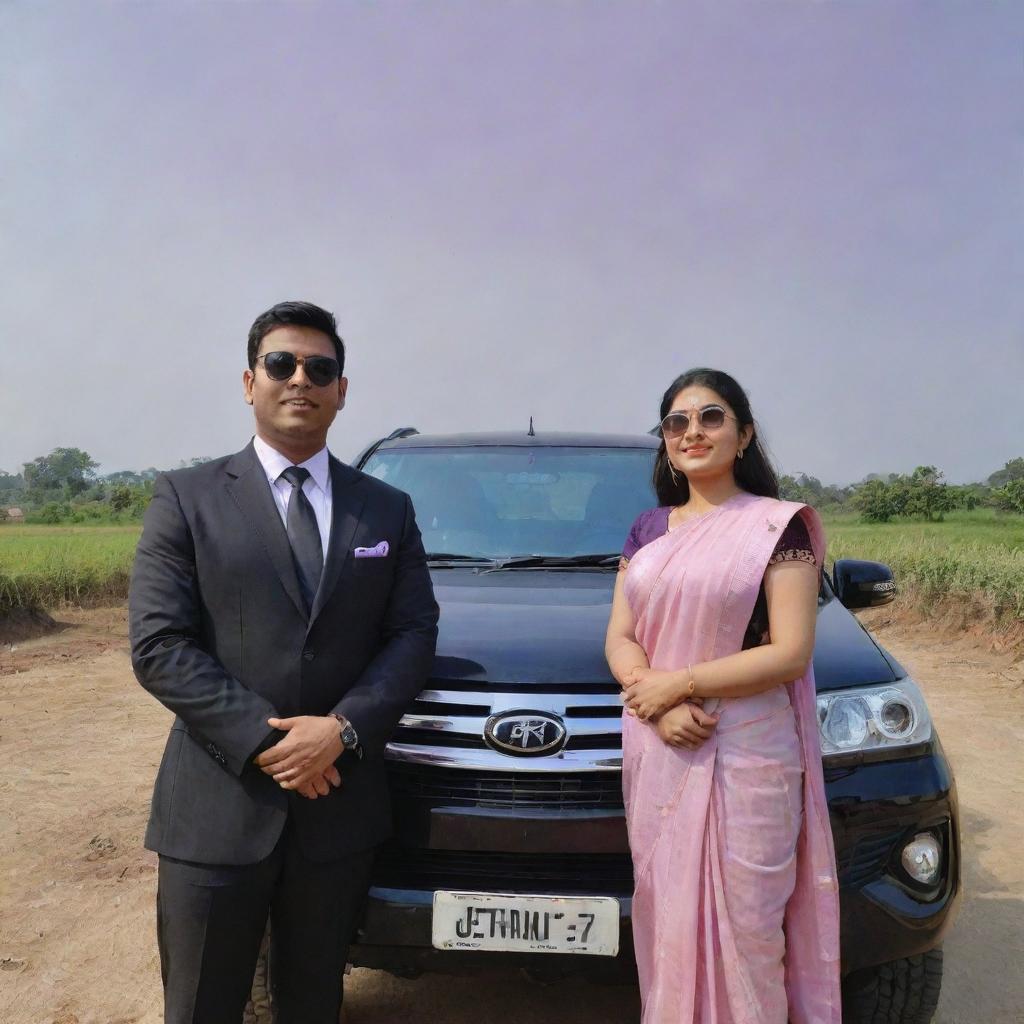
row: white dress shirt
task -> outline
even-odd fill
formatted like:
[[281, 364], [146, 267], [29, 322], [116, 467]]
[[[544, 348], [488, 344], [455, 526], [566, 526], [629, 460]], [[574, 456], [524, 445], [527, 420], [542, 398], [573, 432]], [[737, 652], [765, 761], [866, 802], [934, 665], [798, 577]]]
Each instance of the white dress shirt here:
[[[314, 511], [319, 529], [324, 557], [326, 562], [332, 519], [332, 491], [328, 449], [325, 447], [299, 466], [309, 471], [310, 476], [303, 482], [303, 490]], [[253, 441], [255, 451], [269, 482], [278, 510], [286, 528], [288, 505], [293, 489], [291, 483], [281, 475], [286, 469], [295, 464], [275, 449], [256, 436]]]

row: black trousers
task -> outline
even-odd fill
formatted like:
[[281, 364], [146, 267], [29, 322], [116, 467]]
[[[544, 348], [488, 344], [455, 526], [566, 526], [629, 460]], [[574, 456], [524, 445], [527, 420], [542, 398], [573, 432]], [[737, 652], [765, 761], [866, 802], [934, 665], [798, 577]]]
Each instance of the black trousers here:
[[204, 865], [160, 856], [158, 877], [157, 928], [165, 1001], [165, 1024], [240, 1024], [249, 993], [268, 914], [271, 924], [271, 977], [278, 1024], [337, 1024], [342, 1000], [343, 974], [347, 952], [368, 887], [373, 851], [362, 852], [328, 863], [311, 862], [304, 857], [289, 821], [273, 852], [261, 863], [243, 866]]

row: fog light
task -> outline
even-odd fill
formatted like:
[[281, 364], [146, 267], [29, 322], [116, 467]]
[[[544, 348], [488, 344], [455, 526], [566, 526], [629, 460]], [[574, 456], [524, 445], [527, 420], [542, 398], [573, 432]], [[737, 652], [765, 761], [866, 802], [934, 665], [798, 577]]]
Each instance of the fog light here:
[[924, 884], [933, 884], [937, 879], [941, 869], [941, 847], [935, 836], [930, 833], [919, 833], [904, 847], [901, 859], [903, 867], [914, 881]]

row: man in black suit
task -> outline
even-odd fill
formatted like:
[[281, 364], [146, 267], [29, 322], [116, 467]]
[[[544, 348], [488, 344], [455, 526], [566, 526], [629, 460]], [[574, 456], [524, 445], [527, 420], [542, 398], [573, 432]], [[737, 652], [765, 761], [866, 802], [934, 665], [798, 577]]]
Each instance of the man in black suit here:
[[390, 832], [390, 813], [383, 758], [384, 747], [404, 710], [423, 686], [433, 656], [438, 613], [409, 496], [338, 462], [326, 449], [327, 430], [345, 401], [344, 350], [333, 315], [309, 303], [281, 303], [257, 318], [250, 332], [244, 396], [255, 412], [256, 436], [243, 452], [157, 478], [136, 557], [130, 593], [132, 663], [140, 683], [176, 715], [156, 781], [145, 846], [160, 853], [157, 912], [166, 1024], [237, 1024], [241, 1019], [269, 912], [272, 974], [279, 1024], [337, 1024], [347, 948], [367, 888], [373, 847]]

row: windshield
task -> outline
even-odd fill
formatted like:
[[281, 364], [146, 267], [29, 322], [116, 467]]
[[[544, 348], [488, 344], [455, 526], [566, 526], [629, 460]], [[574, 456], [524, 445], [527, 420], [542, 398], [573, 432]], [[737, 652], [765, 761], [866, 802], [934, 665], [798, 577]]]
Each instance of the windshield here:
[[491, 559], [522, 555], [566, 556], [620, 553], [631, 525], [638, 513], [656, 504], [651, 482], [655, 450], [651, 448], [505, 447], [443, 447], [377, 451], [362, 468], [365, 472], [410, 494], [428, 555], [468, 556]]

